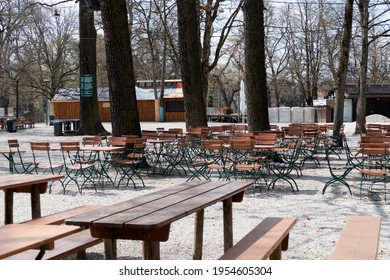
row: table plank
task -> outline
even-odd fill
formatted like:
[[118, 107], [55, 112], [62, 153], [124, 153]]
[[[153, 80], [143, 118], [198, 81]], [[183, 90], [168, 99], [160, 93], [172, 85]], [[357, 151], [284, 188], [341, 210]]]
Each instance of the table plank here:
[[203, 209], [218, 202], [230, 197], [235, 194], [240, 192], [251, 186], [253, 182], [246, 182], [246, 183], [234, 181], [224, 185], [220, 185], [202, 193], [194, 191], [188, 193], [188, 198], [177, 202], [159, 210], [140, 217], [138, 218], [124, 223], [124, 227], [127, 228], [139, 227], [149, 229], [157, 228]]
[[[94, 222], [94, 225], [99, 226], [103, 226], [115, 224], [124, 224], [140, 217], [147, 215], [152, 214], [158, 211], [162, 211], [170, 206], [174, 206], [181, 202], [192, 198], [195, 196], [204, 194], [210, 191], [211, 189], [220, 187], [222, 183], [218, 182], [209, 182], [209, 183], [190, 188], [186, 188], [179, 192], [175, 192], [170, 195], [162, 197], [156, 200], [150, 201], [146, 203], [122, 212], [118, 213], [113, 216], [105, 218], [99, 220]], [[229, 182], [224, 182], [225, 185]], [[180, 210], [180, 212], [184, 210]]]
[[32, 184], [37, 184], [46, 183], [50, 181], [58, 180], [64, 178], [64, 176], [62, 175], [39, 175], [31, 174], [33, 175], [27, 174], [13, 174], [11, 175], [4, 175], [0, 176], [0, 189], [14, 189], [20, 187], [29, 186]]
[[70, 218], [65, 221], [65, 223], [70, 225], [91, 226], [94, 221], [107, 217], [112, 216], [113, 214], [128, 210], [143, 205], [184, 190], [186, 189], [193, 188], [196, 186], [208, 183], [207, 181], [201, 182], [196, 182], [192, 181], [177, 185], [167, 188], [133, 199], [121, 202], [116, 204], [103, 207], [97, 210]]
[[[67, 224], [83, 225], [103, 227], [111, 227], [138, 228], [150, 230], [169, 225], [172, 222], [195, 212], [233, 195], [243, 191], [247, 188], [251, 186], [253, 182], [241, 181], [225, 181], [221, 182], [211, 182], [203, 183], [195, 187], [188, 187], [188, 182], [165, 190], [166, 196], [160, 196], [165, 191], [160, 191], [124, 202], [113, 206], [109, 206], [104, 209], [93, 211], [88, 218], [88, 215], [79, 216], [66, 220]], [[88, 219], [87, 224], [84, 219]], [[154, 197], [157, 199], [148, 199]]]
[[73, 217], [64, 221], [69, 225], [92, 226], [128, 227], [127, 228], [136, 226], [149, 229], [156, 228], [166, 225], [175, 220], [188, 215], [242, 191], [251, 186], [253, 182], [241, 181], [225, 181], [221, 182], [188, 182], [143, 196], [113, 205], [104, 207], [95, 211]]

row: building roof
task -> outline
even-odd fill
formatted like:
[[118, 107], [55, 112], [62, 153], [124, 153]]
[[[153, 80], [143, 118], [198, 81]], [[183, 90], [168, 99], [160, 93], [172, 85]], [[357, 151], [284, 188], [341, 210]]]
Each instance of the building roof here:
[[[386, 97], [390, 97], [390, 84], [367, 84], [366, 87], [366, 94], [367, 98], [375, 98]], [[345, 97], [353, 99], [353, 98], [357, 98], [358, 94], [358, 84], [347, 84], [346, 87]]]

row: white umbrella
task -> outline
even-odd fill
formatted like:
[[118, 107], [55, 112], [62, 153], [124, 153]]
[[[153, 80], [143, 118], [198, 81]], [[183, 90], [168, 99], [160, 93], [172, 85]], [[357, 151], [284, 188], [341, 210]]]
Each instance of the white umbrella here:
[[240, 85], [240, 113], [243, 117], [244, 116], [247, 114], [247, 108], [245, 92], [245, 85], [243, 80], [241, 80]]

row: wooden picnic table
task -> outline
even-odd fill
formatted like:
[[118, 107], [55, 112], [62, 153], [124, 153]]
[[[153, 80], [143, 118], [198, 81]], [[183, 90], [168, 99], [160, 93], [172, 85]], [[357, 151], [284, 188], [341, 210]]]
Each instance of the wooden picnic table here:
[[196, 182], [192, 181], [184, 183], [129, 200], [112, 205], [103, 207], [94, 211], [67, 219], [64, 223], [72, 225], [86, 226], [90, 228], [92, 237], [105, 238], [105, 259], [116, 259], [116, 239], [122, 239], [143, 240], [143, 259], [160, 259], [160, 242], [169, 240], [170, 227], [171, 223], [196, 212], [194, 259], [201, 259], [202, 255], [204, 212], [205, 208], [218, 202], [223, 202], [224, 228], [224, 248], [225, 252], [233, 246], [232, 202], [242, 202], [244, 191], [254, 183], [250, 181], [206, 181]]
[[32, 219], [41, 217], [40, 194], [47, 192], [48, 182], [62, 179], [65, 177], [62, 175], [47, 175], [17, 174], [13, 174], [9, 175], [0, 176], [0, 190], [4, 190], [5, 194], [4, 198], [5, 210], [5, 224], [13, 224], [13, 212], [14, 196], [14, 192], [25, 193], [31, 193], [31, 207]]
[[80, 227], [55, 225], [42, 225], [20, 224], [8, 224], [0, 227], [0, 259], [31, 249], [40, 249], [36, 259], [42, 258], [46, 250], [54, 249], [56, 240], [70, 234], [77, 232], [81, 230]]

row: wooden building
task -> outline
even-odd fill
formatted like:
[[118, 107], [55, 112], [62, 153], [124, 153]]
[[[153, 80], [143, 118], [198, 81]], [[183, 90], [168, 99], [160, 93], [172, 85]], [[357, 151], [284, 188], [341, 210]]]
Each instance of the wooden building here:
[[[160, 103], [158, 99], [154, 99], [154, 95], [150, 93], [150, 91], [137, 89], [137, 104], [140, 122], [158, 122], [162, 120], [168, 122], [185, 121], [184, 104], [184, 100], [182, 91], [167, 91], [167, 93], [163, 100], [163, 118], [160, 117]], [[55, 115], [55, 119], [76, 119], [80, 118], [80, 107], [79, 94], [77, 90], [64, 90], [57, 95], [50, 103], [51, 110], [51, 114]], [[102, 122], [111, 122], [110, 104], [108, 90], [108, 89], [98, 89], [98, 102], [100, 117]]]
[[[382, 115], [390, 118], [390, 84], [366, 84], [366, 116], [374, 114]], [[358, 84], [346, 84], [346, 90], [344, 94], [346, 101], [351, 99], [352, 121], [356, 121], [356, 107], [358, 95]], [[334, 97], [334, 90], [331, 90], [328, 95], [329, 101]], [[334, 102], [328, 102], [328, 104], [333, 104]]]

